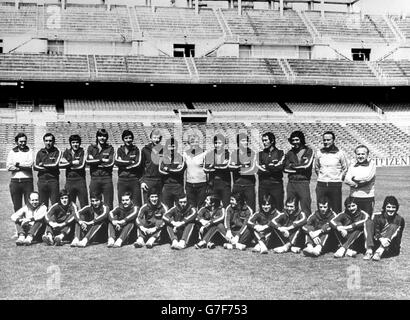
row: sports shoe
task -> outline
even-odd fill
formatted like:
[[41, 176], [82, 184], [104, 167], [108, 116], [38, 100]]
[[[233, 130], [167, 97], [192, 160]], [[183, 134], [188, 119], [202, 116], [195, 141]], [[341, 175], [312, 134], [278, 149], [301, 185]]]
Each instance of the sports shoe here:
[[81, 247], [82, 248], [86, 247], [88, 243], [88, 239], [87, 238], [83, 238], [82, 240], [78, 242], [77, 247]]
[[305, 256], [312, 256], [313, 254], [313, 250], [315, 249], [311, 246], [306, 246], [308, 247], [305, 247], [302, 251]]
[[382, 254], [379, 254], [381, 253], [376, 251], [373, 256], [372, 259], [374, 261], [380, 261], [381, 259]]
[[113, 238], [109, 238], [107, 244], [107, 246], [108, 248], [112, 248], [114, 246], [115, 240]]
[[178, 243], [178, 249], [185, 249], [186, 247], [186, 242], [184, 240], [180, 240]]
[[285, 244], [285, 245], [278, 247], [277, 247], [272, 250], [276, 253], [284, 253], [289, 251], [290, 247], [290, 246]]
[[262, 254], [266, 254], [268, 253], [268, 249], [265, 244], [261, 243], [260, 246], [260, 253]]
[[373, 251], [371, 249], [367, 249], [364, 256], [363, 255], [363, 260], [371, 260], [373, 255]]
[[63, 244], [62, 242], [64, 235], [60, 234], [61, 235], [56, 236], [54, 240], [55, 241], [55, 245], [58, 246], [62, 246]]
[[317, 257], [321, 255], [322, 251], [322, 247], [321, 245], [317, 245], [317, 246], [313, 248], [312, 252], [313, 256]]
[[233, 245], [230, 243], [224, 243], [223, 247], [228, 250], [232, 250], [233, 249]]
[[28, 246], [32, 244], [33, 238], [31, 235], [29, 235], [25, 238], [24, 243], [24, 245]]
[[123, 243], [122, 239], [118, 238], [115, 242], [113, 246], [113, 248], [120, 248], [122, 245], [122, 241]]
[[344, 247], [340, 247], [334, 254], [334, 258], [342, 258], [344, 256], [345, 252], [346, 251]]
[[134, 247], [136, 248], [140, 248], [144, 246], [145, 245], [144, 241], [142, 237], [139, 237], [135, 243], [134, 242]]
[[171, 247], [171, 249], [177, 249], [178, 251], [179, 247], [179, 244], [177, 240], [175, 238], [172, 242]]
[[153, 248], [154, 244], [156, 240], [156, 238], [152, 237], [151, 238], [150, 237], [146, 243], [146, 247], [149, 249]]
[[207, 247], [209, 249], [215, 249], [216, 246], [215, 245], [213, 242], [208, 242]]
[[42, 237], [42, 241], [48, 245], [51, 246], [54, 244], [53, 238], [51, 234], [49, 232], [48, 234], [44, 234]]
[[73, 238], [75, 239], [71, 242], [70, 246], [73, 247], [77, 247], [79, 243], [80, 242], [78, 238]]
[[357, 251], [351, 249], [347, 249], [345, 256], [346, 254], [346, 256], [354, 258], [357, 254]]
[[240, 243], [236, 243], [235, 245], [236, 249], [243, 251], [246, 250], [246, 245]]
[[199, 241], [197, 244], [196, 243], [194, 247], [196, 248], [194, 249], [201, 249], [205, 247], [206, 246], [206, 242], [202, 240], [203, 241]]
[[294, 254], [299, 254], [301, 252], [301, 248], [300, 247], [292, 246], [291, 248], [291, 252], [296, 253]]
[[25, 239], [24, 235], [19, 235], [19, 236], [16, 241], [16, 245], [19, 246], [25, 245], [24, 244]]
[[251, 251], [253, 252], [260, 253], [261, 252], [261, 248], [259, 243], [257, 244], [256, 244], [254, 248], [253, 247]]

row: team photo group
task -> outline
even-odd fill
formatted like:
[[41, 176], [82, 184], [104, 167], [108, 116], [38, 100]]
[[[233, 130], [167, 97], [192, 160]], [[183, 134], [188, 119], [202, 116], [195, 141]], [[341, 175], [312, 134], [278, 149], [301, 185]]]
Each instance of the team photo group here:
[[[182, 147], [182, 140], [172, 136], [164, 140], [160, 129], [154, 129], [150, 134], [150, 142], [141, 149], [134, 144], [134, 133], [125, 129], [121, 136], [123, 143], [116, 151], [109, 141], [109, 134], [104, 128], [96, 131], [96, 142], [83, 149], [81, 136], [77, 134], [69, 136], [69, 145], [64, 152], [56, 147], [55, 135], [47, 132], [43, 137], [44, 147], [35, 154], [27, 142], [26, 133], [19, 133], [15, 138], [16, 146], [9, 152], [6, 165], [11, 174], [10, 193], [14, 208], [11, 217], [16, 226], [17, 246], [39, 243], [83, 248], [96, 243], [105, 243], [108, 248], [118, 248], [130, 244], [137, 248], [152, 248], [157, 245], [170, 245], [171, 249], [180, 250], [192, 245], [197, 249], [222, 247], [228, 250], [251, 250], [257, 253], [291, 253], [314, 257], [331, 252], [335, 258], [354, 257], [360, 253], [365, 260], [377, 261], [385, 257], [398, 255], [405, 222], [399, 214], [399, 200], [393, 195], [385, 195], [381, 208], [375, 208], [375, 191], [376, 165], [369, 157], [369, 149], [363, 144], [354, 149], [355, 160], [349, 161], [345, 153], [337, 147], [335, 134], [331, 131], [321, 132], [323, 147], [315, 151], [307, 145], [303, 131], [293, 131], [288, 138], [290, 149], [286, 152], [277, 148], [274, 132], [263, 132], [260, 137], [264, 150], [256, 151], [250, 148], [250, 135], [243, 131], [236, 134], [235, 148], [229, 149], [226, 135], [219, 133], [211, 137], [211, 149], [205, 147], [199, 134], [188, 135], [186, 146]], [[113, 168], [118, 167], [117, 193], [117, 206], [114, 206]], [[317, 208], [312, 208], [311, 187], [315, 188]], [[65, 187], [60, 189], [60, 173], [65, 169]], [[342, 196], [342, 184], [349, 186], [349, 194]], [[311, 186], [312, 171], [317, 175], [317, 185]], [[90, 181], [87, 185], [86, 167], [90, 169]], [[33, 177], [35, 170], [38, 175], [36, 189]]]

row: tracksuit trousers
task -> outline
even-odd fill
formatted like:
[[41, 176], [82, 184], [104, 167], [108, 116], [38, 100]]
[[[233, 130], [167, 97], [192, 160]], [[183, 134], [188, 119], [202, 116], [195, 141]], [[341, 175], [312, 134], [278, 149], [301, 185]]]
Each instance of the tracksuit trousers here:
[[174, 240], [184, 240], [187, 245], [189, 241], [193, 231], [195, 224], [193, 223], [189, 223], [185, 225], [176, 229], [176, 230], [171, 226], [167, 226], [167, 231], [171, 242]]
[[[391, 240], [390, 245], [385, 249], [393, 253], [399, 253], [401, 244], [402, 230], [399, 230], [399, 226], [392, 224], [385, 226], [381, 233], [382, 237], [387, 238]], [[365, 243], [366, 249], [373, 249], [377, 246], [381, 246], [379, 240], [375, 239], [374, 234], [374, 224], [373, 220], [367, 220], [365, 223]]]
[[104, 232], [105, 229], [106, 231], [107, 226], [106, 222], [101, 222], [101, 223], [93, 225], [94, 226], [87, 226], [87, 230], [83, 230], [80, 225], [81, 224], [76, 223], [75, 228], [75, 237], [82, 241], [83, 238], [87, 238], [88, 242], [91, 242], [98, 233], [99, 232]]
[[125, 243], [132, 231], [134, 227], [134, 223], [132, 222], [127, 223], [126, 225], [122, 226], [120, 230], [116, 230], [113, 224], [110, 222], [108, 225], [108, 238], [112, 238], [116, 240], [119, 239], [120, 239]]
[[65, 188], [69, 194], [71, 202], [76, 203], [76, 199], [78, 198], [80, 205], [81, 209], [82, 208], [89, 204], [88, 203], [88, 195], [86, 181], [87, 180], [80, 178], [76, 179], [67, 179], [66, 182]]
[[308, 216], [311, 214], [311, 203], [310, 186], [309, 188], [310, 182], [308, 181], [296, 181], [290, 180], [287, 185], [287, 196], [288, 198], [292, 196], [298, 199], [301, 210]]
[[114, 193], [112, 177], [110, 176], [106, 176], [102, 177], [91, 177], [91, 179], [89, 187], [90, 194], [94, 192], [98, 194], [102, 194], [104, 202], [109, 208], [111, 211], [113, 208], [113, 197]]

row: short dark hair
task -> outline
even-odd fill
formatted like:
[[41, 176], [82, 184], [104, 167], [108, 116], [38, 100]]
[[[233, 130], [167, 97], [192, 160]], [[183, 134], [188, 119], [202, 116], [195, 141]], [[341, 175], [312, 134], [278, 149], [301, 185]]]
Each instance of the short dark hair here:
[[123, 193], [121, 196], [121, 198], [125, 196], [129, 196], [131, 199], [132, 195], [131, 193], [127, 191], [128, 192]]
[[295, 205], [295, 211], [298, 211], [299, 209], [299, 204], [298, 199], [294, 196], [290, 196], [286, 199], [285, 204], [287, 204], [294, 203]]
[[183, 199], [187, 197], [188, 196], [184, 193], [180, 193], [178, 196], [178, 201], [181, 199]]
[[133, 132], [127, 129], [123, 131], [122, 134], [122, 139], [123, 141], [125, 137], [130, 136], [131, 136], [132, 139], [134, 139], [134, 135]]
[[43, 141], [45, 141], [45, 138], [48, 137], [52, 137], [52, 141], [55, 142], [55, 136], [51, 133], [50, 132], [46, 133], [43, 137]]
[[268, 138], [271, 143], [276, 141], [276, 139], [274, 133], [270, 132], [266, 132], [262, 134], [262, 138], [264, 137], [268, 137]]
[[245, 197], [243, 192], [237, 192], [239, 193], [235, 193], [230, 196], [235, 199], [239, 205], [240, 204], [242, 207], [245, 203]]
[[67, 190], [66, 189], [62, 189], [59, 193], [59, 198], [62, 198], [64, 196], [69, 196], [69, 194]]
[[327, 134], [331, 135], [333, 140], [335, 140], [335, 134], [331, 131], [327, 131], [323, 133], [322, 137], [325, 137], [323, 136]]
[[75, 135], [71, 135], [69, 138], [69, 142], [70, 144], [74, 141], [78, 141], [80, 145], [81, 143], [81, 137], [77, 134], [73, 134]]
[[389, 204], [396, 206], [398, 212], [399, 207], [399, 203], [396, 197], [389, 195], [391, 196], [386, 196], [386, 198], [384, 200], [382, 208], [382, 210], [384, 213], [388, 203]]
[[327, 196], [320, 196], [317, 201], [317, 204], [330, 204], [329, 199]]
[[93, 192], [90, 194], [90, 199], [97, 199], [101, 201], [102, 199], [102, 195], [101, 193]]
[[300, 141], [302, 146], [306, 145], [306, 143], [305, 136], [303, 132], [299, 130], [297, 130], [292, 132], [288, 140], [290, 144], [291, 142], [292, 144], [292, 139], [295, 137], [299, 138]]
[[260, 204], [260, 206], [265, 205], [267, 204], [272, 206], [272, 208], [276, 208], [276, 206], [275, 199], [268, 193], [267, 193], [263, 195], [262, 200]]
[[217, 141], [217, 140], [221, 140], [223, 144], [226, 144], [226, 139], [224, 135], [220, 133], [219, 133], [215, 135], [213, 139], [213, 141], [214, 145]]
[[19, 139], [20, 138], [25, 137], [27, 141], [27, 135], [25, 133], [21, 132], [19, 133], [15, 136], [15, 142], [17, 143]]

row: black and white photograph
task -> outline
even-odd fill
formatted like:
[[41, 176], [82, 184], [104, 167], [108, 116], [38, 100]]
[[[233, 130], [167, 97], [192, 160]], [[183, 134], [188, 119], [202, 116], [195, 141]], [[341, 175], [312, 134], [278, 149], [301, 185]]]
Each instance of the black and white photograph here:
[[245, 319], [255, 311], [250, 301], [310, 300], [410, 300], [410, 237], [407, 226], [410, 216], [410, 0], [0, 0], [0, 300], [110, 300], [157, 301], [151, 316], [188, 318], [233, 316]]

